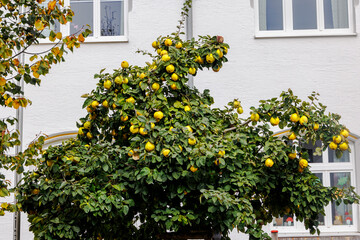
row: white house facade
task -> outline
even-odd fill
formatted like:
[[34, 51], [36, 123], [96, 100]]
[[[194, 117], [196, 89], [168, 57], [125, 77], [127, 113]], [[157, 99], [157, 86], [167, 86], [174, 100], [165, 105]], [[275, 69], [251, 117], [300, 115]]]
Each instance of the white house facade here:
[[[327, 110], [342, 115], [341, 122], [346, 125], [351, 132], [351, 153], [345, 154], [342, 159], [337, 159], [332, 151], [327, 151], [320, 157], [314, 157], [310, 162], [311, 168], [326, 186], [352, 185], [360, 189], [360, 49], [360, 12], [359, 0], [225, 0], [221, 1], [207, 0], [193, 0], [192, 17], [191, 21], [193, 36], [204, 35], [221, 35], [230, 46], [227, 56], [229, 60], [218, 73], [208, 70], [198, 73], [194, 80], [194, 86], [200, 90], [209, 89], [215, 101], [215, 107], [222, 107], [235, 98], [241, 100], [245, 115], [249, 115], [250, 107], [258, 105], [259, 100], [278, 96], [284, 90], [291, 88], [295, 94], [304, 99], [314, 91], [320, 93], [320, 101], [328, 106]], [[25, 96], [31, 99], [33, 104], [25, 109], [23, 121], [23, 141], [25, 146], [31, 142], [38, 133], [48, 134], [47, 144], [54, 144], [69, 137], [75, 136], [77, 131], [75, 123], [87, 112], [81, 108], [84, 100], [80, 96], [91, 91], [95, 87], [96, 81], [92, 76], [104, 68], [109, 72], [120, 67], [120, 63], [125, 60], [132, 65], [143, 65], [150, 59], [134, 52], [139, 49], [152, 51], [151, 44], [159, 35], [168, 35], [175, 31], [180, 15], [183, 0], [65, 0], [66, 4], [71, 6], [76, 15], [73, 22], [66, 26], [52, 26], [66, 34], [72, 34], [80, 31], [83, 25], [89, 24], [94, 32], [80, 48], [65, 56], [66, 62], [53, 66], [46, 78], [42, 80], [41, 87], [25, 86]], [[360, 213], [358, 205], [349, 206], [344, 204], [337, 207], [331, 204], [325, 208], [326, 216], [320, 216], [322, 236], [335, 236], [341, 239], [351, 236], [360, 237]], [[265, 231], [279, 230], [279, 237], [310, 237], [309, 232], [292, 216], [286, 216], [265, 227]], [[8, 214], [0, 219], [0, 240], [8, 240], [13, 238], [13, 216]], [[33, 239], [32, 234], [28, 230], [26, 216], [22, 215], [21, 222], [21, 240]], [[50, 46], [48, 42], [44, 41], [37, 46], [33, 46], [33, 50], [40, 51]], [[232, 239], [247, 239], [247, 236], [233, 232]], [[14, 178], [9, 173], [7, 178]]]

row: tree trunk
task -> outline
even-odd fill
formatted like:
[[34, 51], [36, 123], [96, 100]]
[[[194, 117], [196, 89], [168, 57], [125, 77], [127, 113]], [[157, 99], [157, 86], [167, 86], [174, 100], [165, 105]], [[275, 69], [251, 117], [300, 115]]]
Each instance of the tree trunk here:
[[260, 240], [260, 238], [257, 238], [251, 235], [249, 235], [249, 240]]

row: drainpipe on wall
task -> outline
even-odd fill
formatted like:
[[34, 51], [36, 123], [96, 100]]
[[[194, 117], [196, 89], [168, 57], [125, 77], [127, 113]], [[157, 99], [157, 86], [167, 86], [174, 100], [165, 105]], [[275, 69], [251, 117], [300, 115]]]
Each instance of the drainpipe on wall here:
[[278, 240], [278, 230], [272, 230], [271, 233], [271, 239], [274, 240]]
[[[192, 6], [189, 10], [188, 14], [186, 18], [186, 40], [191, 40], [193, 37], [193, 13]], [[192, 89], [194, 86], [193, 76], [190, 74], [188, 74], [188, 80], [189, 78], [188, 84]]]
[[[16, 119], [17, 117], [16, 130], [18, 131], [19, 135], [20, 145], [15, 146], [15, 155], [18, 155], [23, 149], [23, 107], [20, 106], [16, 111]], [[20, 231], [21, 215], [20, 211], [18, 211], [14, 213], [13, 231], [13, 239], [16, 240], [20, 240]], [[21, 89], [21, 93], [17, 96], [21, 98], [25, 95], [23, 95], [24, 89], [24, 78], [22, 77], [19, 83]], [[16, 172], [15, 171], [14, 180], [14, 186], [18, 186], [17, 185], [20, 181], [22, 176]], [[19, 60], [23, 65], [25, 61], [25, 54], [23, 53], [19, 55]], [[24, 6], [20, 6], [20, 14], [24, 12]], [[17, 201], [15, 195], [14, 198], [14, 202], [16, 205]]]

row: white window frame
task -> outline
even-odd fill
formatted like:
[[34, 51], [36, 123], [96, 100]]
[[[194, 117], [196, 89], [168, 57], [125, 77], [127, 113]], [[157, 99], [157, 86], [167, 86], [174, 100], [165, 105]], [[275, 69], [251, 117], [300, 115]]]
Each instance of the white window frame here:
[[283, 30], [260, 30], [259, 0], [254, 0], [255, 18], [255, 38], [262, 38], [285, 37], [295, 37], [328, 36], [356, 36], [355, 23], [355, 12], [353, 0], [348, 0], [348, 6], [349, 28], [343, 29], [325, 29], [324, 13], [323, 8], [323, 0], [316, 0], [317, 24], [318, 29], [304, 30], [293, 30], [293, 23], [292, 0], [282, 0], [283, 6]]
[[[358, 193], [357, 186], [359, 183], [360, 178], [356, 174], [360, 166], [356, 162], [359, 157], [359, 153], [355, 152], [360, 150], [360, 140], [355, 136], [349, 136], [349, 146], [351, 149], [351, 153], [349, 154], [350, 162], [329, 162], [328, 150], [322, 153], [323, 163], [309, 163], [312, 173], [322, 173], [323, 186], [330, 186], [330, 173], [345, 172], [349, 172], [350, 174], [351, 186], [355, 187]], [[359, 205], [355, 204], [352, 205], [353, 217], [352, 225], [333, 225], [332, 218], [331, 203], [325, 207], [324, 225], [318, 226], [321, 232], [321, 236], [342, 236], [349, 235], [353, 236], [355, 235], [360, 236]], [[299, 222], [294, 219], [294, 226], [273, 226], [273, 222], [267, 225], [265, 230], [269, 232], [272, 230], [278, 230], [279, 237], [309, 237], [309, 230], [306, 230], [303, 222]], [[288, 130], [274, 135], [275, 136], [281, 136], [289, 132]]]
[[43, 149], [46, 149], [50, 146], [54, 146], [62, 144], [62, 142], [66, 141], [72, 138], [77, 138], [78, 132], [77, 130], [72, 130], [74, 131], [66, 131], [48, 135], [46, 137], [44, 140]]
[[[93, 19], [94, 19], [92, 32], [93, 36], [89, 36], [86, 38], [84, 43], [88, 43], [109, 42], [129, 42], [128, 31], [128, 26], [129, 4], [129, 0], [121, 0], [124, 4], [124, 35], [116, 36], [101, 36], [100, 27], [101, 29], [101, 11], [100, 0], [93, 0], [94, 5], [93, 8]], [[63, 36], [70, 36], [70, 21], [66, 24], [60, 24], [60, 32], [62, 32]], [[40, 39], [38, 43], [53, 43], [48, 39]], [[64, 0], [64, 6], [70, 6], [70, 0]], [[86, 26], [83, 27], [86, 28]]]

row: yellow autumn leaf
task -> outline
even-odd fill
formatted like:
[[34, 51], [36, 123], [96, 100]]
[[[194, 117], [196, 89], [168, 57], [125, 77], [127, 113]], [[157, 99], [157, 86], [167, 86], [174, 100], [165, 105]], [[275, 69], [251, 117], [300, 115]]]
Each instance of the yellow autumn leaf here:
[[19, 98], [18, 101], [19, 99], [20, 106], [25, 107], [27, 106], [28, 102], [25, 98]]
[[37, 72], [33, 72], [33, 76], [36, 78], [39, 78], [39, 74]]
[[14, 109], [18, 109], [20, 106], [20, 104], [18, 100], [14, 100], [13, 103], [13, 105], [12, 105]]
[[35, 24], [35, 28], [39, 31], [43, 30], [44, 29], [44, 25], [42, 21], [40, 19], [36, 21]]
[[7, 209], [6, 208], [8, 207], [8, 203], [4, 202], [5, 203], [1, 203], [1, 208]]
[[63, 33], [59, 32], [56, 34], [56, 38], [60, 40], [61, 38], [62, 40], [62, 34]]
[[79, 42], [84, 42], [85, 40], [85, 39], [82, 34], [79, 34], [78, 39]]
[[13, 59], [12, 62], [15, 66], [17, 66], [21, 63], [20, 62], [17, 58], [15, 59]]
[[29, 60], [32, 61], [38, 58], [38, 56], [36, 55], [34, 55], [30, 57]]
[[13, 100], [12, 97], [10, 97], [6, 99], [5, 104], [7, 106], [11, 103], [12, 103]]
[[52, 42], [54, 42], [56, 38], [53, 36], [49, 36], [49, 40]]
[[56, 0], [52, 1], [51, 0], [48, 4], [48, 8], [50, 11], [54, 10], [54, 9], [56, 5]]
[[60, 51], [59, 47], [56, 47], [51, 50], [54, 55], [57, 56], [58, 55]]
[[6, 83], [6, 79], [2, 77], [0, 79], [0, 86], [4, 86]]

